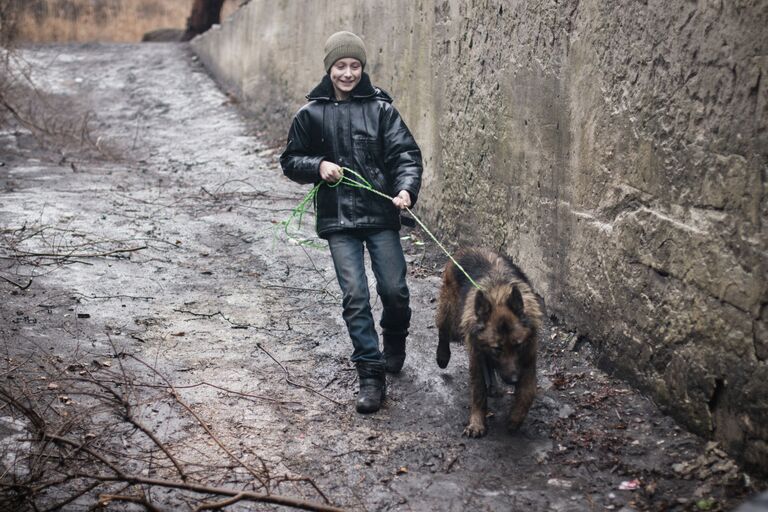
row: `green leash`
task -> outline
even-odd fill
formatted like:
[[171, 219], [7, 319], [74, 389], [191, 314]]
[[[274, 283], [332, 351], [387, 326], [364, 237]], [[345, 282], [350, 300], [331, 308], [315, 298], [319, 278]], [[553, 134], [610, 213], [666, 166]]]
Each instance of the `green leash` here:
[[[287, 221], [284, 222], [285, 233], [290, 237], [288, 228], [295, 217], [300, 228], [303, 216], [309, 204], [313, 202], [320, 187], [324, 185], [334, 188], [343, 183], [349, 186], [366, 190], [389, 200], [393, 200], [393, 197], [376, 190], [365, 178], [355, 171], [345, 167], [341, 167], [342, 178], [336, 182], [332, 184], [322, 181], [314, 186], [298, 205], [292, 211]], [[413, 212], [410, 208], [404, 207], [408, 212], [420, 226], [440, 248], [476, 288], [482, 290], [482, 289], [472, 278], [428, 228]], [[354, 177], [354, 179], [346, 175], [350, 172]], [[299, 243], [306, 243], [306, 241], [302, 241]]]

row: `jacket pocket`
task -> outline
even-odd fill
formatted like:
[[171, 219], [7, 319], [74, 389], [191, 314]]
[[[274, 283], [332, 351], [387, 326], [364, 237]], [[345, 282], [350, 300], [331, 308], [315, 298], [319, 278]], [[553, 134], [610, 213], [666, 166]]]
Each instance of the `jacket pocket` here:
[[362, 166], [361, 170], [365, 178], [369, 180], [374, 188], [389, 195], [391, 192], [387, 178], [382, 171], [382, 163], [381, 146], [378, 140], [374, 138], [360, 137], [353, 138], [353, 148], [355, 156]]

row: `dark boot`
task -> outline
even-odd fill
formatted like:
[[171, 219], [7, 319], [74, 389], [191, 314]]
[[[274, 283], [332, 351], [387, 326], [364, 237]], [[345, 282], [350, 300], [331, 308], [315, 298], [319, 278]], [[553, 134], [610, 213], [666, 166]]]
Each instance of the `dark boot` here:
[[357, 400], [356, 407], [357, 412], [362, 413], [372, 413], [378, 411], [382, 404], [386, 394], [386, 382], [384, 368], [384, 364], [380, 363], [357, 363], [357, 368], [360, 388]]
[[407, 333], [405, 334], [383, 334], [383, 355], [385, 359], [385, 368], [386, 372], [395, 374], [400, 372], [404, 364], [406, 354], [405, 350]]

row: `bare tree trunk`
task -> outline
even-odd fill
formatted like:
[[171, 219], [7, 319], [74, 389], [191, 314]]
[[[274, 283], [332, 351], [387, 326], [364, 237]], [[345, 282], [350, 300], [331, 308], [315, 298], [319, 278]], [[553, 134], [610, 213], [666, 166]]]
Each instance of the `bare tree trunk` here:
[[200, 34], [208, 30], [212, 25], [220, 23], [220, 15], [224, 0], [194, 0], [191, 13], [187, 20], [187, 28], [182, 40], [187, 41]]

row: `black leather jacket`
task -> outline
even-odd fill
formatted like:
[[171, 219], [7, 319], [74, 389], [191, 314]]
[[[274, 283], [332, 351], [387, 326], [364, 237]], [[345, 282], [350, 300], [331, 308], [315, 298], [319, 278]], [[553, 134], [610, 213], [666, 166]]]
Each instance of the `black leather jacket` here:
[[[326, 160], [354, 170], [363, 176], [377, 189], [392, 197], [402, 190], [408, 191], [414, 205], [418, 196], [423, 168], [421, 153], [412, 135], [392, 103], [392, 98], [384, 91], [373, 87], [367, 74], [363, 73], [360, 83], [352, 90], [350, 101], [335, 101], [332, 84], [328, 75], [306, 97], [310, 101], [297, 112], [290, 128], [287, 146], [279, 159], [284, 173], [290, 179], [299, 183], [316, 183], [320, 181], [319, 169], [321, 161]], [[400, 229], [399, 211], [391, 201], [368, 191], [342, 184], [336, 187], [322, 186], [318, 191], [315, 207], [317, 234], [323, 238], [333, 232], [346, 229], [371, 228]]]

